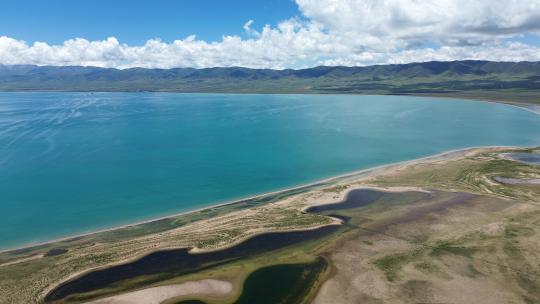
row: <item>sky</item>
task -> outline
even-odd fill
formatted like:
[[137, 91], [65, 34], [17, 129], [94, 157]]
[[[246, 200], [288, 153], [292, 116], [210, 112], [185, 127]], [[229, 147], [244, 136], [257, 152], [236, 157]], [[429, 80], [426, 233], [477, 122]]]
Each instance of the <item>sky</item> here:
[[540, 61], [540, 0], [230, 0], [226, 1], [190, 0], [47, 0], [24, 0], [12, 1], [0, 0], [0, 64], [77, 65], [123, 68], [138, 67], [155, 68], [237, 66], [256, 68], [302, 68], [323, 65], [340, 65], [355, 66], [440, 60], [444, 61], [469, 59], [503, 61]]

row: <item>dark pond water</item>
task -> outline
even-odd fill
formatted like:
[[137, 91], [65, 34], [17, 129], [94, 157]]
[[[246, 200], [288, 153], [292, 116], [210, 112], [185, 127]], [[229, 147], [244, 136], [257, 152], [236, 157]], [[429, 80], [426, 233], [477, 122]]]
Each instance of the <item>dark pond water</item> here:
[[[264, 267], [255, 271], [249, 275], [244, 284], [243, 290], [240, 296], [233, 304], [292, 304], [301, 303], [314, 284], [318, 277], [326, 268], [328, 264], [324, 258], [318, 258], [315, 262], [311, 263], [295, 264], [283, 264]], [[205, 304], [205, 302], [198, 300], [182, 300], [174, 304]]]
[[357, 208], [361, 207], [366, 206], [376, 201], [387, 193], [375, 190], [367, 189], [357, 189], [349, 192], [346, 197], [343, 201], [335, 204], [331, 204], [311, 207], [307, 209], [307, 212], [314, 213], [321, 213], [329, 211], [335, 211], [340, 210]]
[[538, 165], [540, 165], [540, 153], [510, 153], [509, 155], [512, 159], [529, 164]]
[[259, 269], [251, 274], [246, 280], [242, 294], [235, 304], [292, 304], [301, 303], [314, 284], [320, 274], [327, 267], [327, 263], [323, 258], [319, 258], [316, 262], [308, 264], [290, 264], [276, 265]]
[[240, 259], [267, 252], [321, 237], [337, 231], [339, 226], [329, 226], [314, 230], [264, 234], [254, 237], [234, 247], [219, 251], [197, 254], [189, 254], [187, 249], [183, 249], [160, 251], [153, 253], [133, 262], [91, 272], [60, 286], [49, 293], [45, 298], [45, 302], [53, 302], [75, 294], [88, 292], [112, 286], [125, 280], [141, 277], [134, 283], [130, 284], [130, 288], [141, 286], [191, 273]]

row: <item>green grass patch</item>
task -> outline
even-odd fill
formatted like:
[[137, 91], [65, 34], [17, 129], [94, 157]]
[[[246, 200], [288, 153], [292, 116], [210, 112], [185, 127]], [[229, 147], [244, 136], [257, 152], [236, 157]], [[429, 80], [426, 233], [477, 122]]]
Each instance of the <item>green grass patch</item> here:
[[414, 264], [415, 269], [416, 269], [422, 272], [429, 274], [437, 273], [441, 271], [439, 267], [436, 265], [432, 263], [430, 263], [426, 261], [422, 261]]
[[391, 282], [396, 281], [399, 277], [399, 272], [402, 268], [405, 265], [417, 258], [421, 256], [422, 252], [419, 248], [410, 252], [394, 254], [385, 256], [373, 262], [373, 264], [383, 271], [387, 280]]
[[435, 256], [439, 256], [447, 254], [452, 254], [466, 257], [470, 258], [474, 253], [478, 251], [478, 248], [472, 247], [467, 247], [456, 245], [451, 242], [447, 241], [438, 241], [436, 245], [432, 247], [430, 255]]

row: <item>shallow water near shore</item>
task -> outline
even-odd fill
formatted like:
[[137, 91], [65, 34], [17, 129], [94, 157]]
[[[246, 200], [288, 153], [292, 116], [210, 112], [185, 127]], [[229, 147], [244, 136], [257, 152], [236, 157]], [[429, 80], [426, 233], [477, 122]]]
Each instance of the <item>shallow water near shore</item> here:
[[442, 99], [393, 96], [183, 94], [160, 93], [0, 93], [0, 211], [3, 216], [0, 226], [0, 248], [12, 247], [157, 217], [311, 182], [328, 177], [374, 166], [421, 157], [449, 150], [472, 146], [507, 145], [531, 146], [540, 144], [540, 116], [512, 106], [490, 103]]

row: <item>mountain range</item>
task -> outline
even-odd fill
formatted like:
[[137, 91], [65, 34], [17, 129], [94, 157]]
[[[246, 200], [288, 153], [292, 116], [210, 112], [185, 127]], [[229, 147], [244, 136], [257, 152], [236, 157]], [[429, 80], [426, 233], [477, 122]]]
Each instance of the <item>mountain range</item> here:
[[327, 93], [368, 94], [405, 94], [467, 97], [474, 98], [504, 100], [517, 102], [540, 103], [540, 62], [508, 62], [470, 61], [444, 62], [437, 61], [417, 63], [365, 66], [367, 67], [321, 66], [312, 68], [275, 70], [271, 69], [254, 69], [238, 67], [150, 69], [142, 68], [117, 69], [111, 68], [72, 66], [0, 65], [0, 91], [115, 91], [138, 92], [148, 91], [191, 92], [266, 93]]

